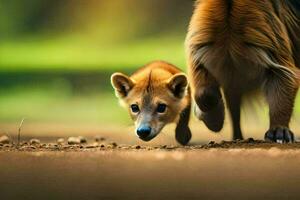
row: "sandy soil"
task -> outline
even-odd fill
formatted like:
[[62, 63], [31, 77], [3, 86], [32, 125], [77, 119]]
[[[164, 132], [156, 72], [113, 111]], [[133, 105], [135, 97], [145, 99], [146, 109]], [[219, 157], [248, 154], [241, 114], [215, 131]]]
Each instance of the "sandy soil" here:
[[86, 144], [74, 145], [49, 143], [32, 145], [25, 142], [17, 148], [13, 145], [0, 145], [0, 193], [1, 199], [300, 199], [299, 189], [300, 181], [300, 143], [286, 145], [267, 143], [250, 139], [245, 141], [224, 142], [201, 145], [195, 145], [184, 147], [169, 145], [155, 145], [151, 146], [131, 145], [120, 145], [110, 141], [92, 142]]
[[[172, 132], [163, 133], [152, 142], [146, 143], [139, 141], [130, 129], [84, 127], [65, 129], [59, 126], [44, 126], [26, 126], [22, 128], [21, 142], [18, 147], [16, 137], [17, 129], [2, 126], [2, 129], [7, 131], [12, 143], [0, 145], [0, 199], [8, 200], [21, 199], [140, 199], [278, 199], [300, 199], [300, 143], [288, 144], [276, 144], [250, 138], [242, 141], [229, 141], [229, 131], [225, 129], [226, 134], [213, 135], [205, 129], [194, 127], [194, 135], [191, 145], [184, 147], [176, 145]], [[66, 137], [82, 135], [87, 138], [87, 143], [72, 145], [67, 144]], [[263, 131], [255, 129], [253, 137], [260, 139]], [[32, 144], [28, 143], [31, 138], [40, 139], [40, 143]], [[59, 144], [55, 141], [60, 137], [64, 137], [66, 142]], [[94, 136], [102, 136], [101, 140], [96, 142]]]

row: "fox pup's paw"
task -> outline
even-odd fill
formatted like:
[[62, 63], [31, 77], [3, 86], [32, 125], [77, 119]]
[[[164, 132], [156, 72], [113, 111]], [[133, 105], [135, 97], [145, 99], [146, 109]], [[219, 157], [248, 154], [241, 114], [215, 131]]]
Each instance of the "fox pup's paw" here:
[[190, 131], [189, 127], [177, 127], [175, 133], [176, 141], [182, 145], [187, 145], [191, 139], [192, 137], [191, 131]]
[[202, 120], [209, 130], [216, 132], [222, 131], [220, 130], [223, 128], [224, 120], [224, 104], [222, 100], [220, 100], [218, 104], [213, 108], [210, 110], [206, 112], [201, 111], [197, 105], [195, 105], [194, 110], [194, 112], [196, 116], [199, 120]]
[[280, 143], [290, 143], [294, 142], [294, 135], [292, 131], [285, 127], [278, 127], [270, 129], [265, 133], [265, 139], [266, 141], [270, 141]]

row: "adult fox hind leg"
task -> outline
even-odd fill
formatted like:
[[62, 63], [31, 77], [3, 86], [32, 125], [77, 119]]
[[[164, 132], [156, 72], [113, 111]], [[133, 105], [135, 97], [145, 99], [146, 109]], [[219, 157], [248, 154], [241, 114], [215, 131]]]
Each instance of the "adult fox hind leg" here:
[[237, 91], [239, 90], [234, 91], [231, 87], [231, 89], [225, 89], [225, 95], [227, 106], [229, 110], [231, 118], [231, 120], [233, 131], [233, 138], [234, 140], [239, 139], [243, 139], [242, 133], [240, 125], [240, 119], [241, 105], [241, 101], [242, 95], [238, 92]]
[[194, 89], [193, 94], [196, 103], [195, 112], [198, 119], [202, 120], [209, 129], [215, 132], [219, 132], [223, 128], [224, 120], [224, 105], [219, 85], [213, 76], [201, 65], [200, 66], [190, 65], [191, 87]]
[[269, 105], [270, 128], [265, 135], [265, 139], [267, 140], [276, 142], [281, 141], [285, 143], [292, 142], [294, 141], [294, 136], [293, 132], [289, 128], [289, 124], [292, 114], [295, 100], [298, 89], [297, 84], [293, 83], [293, 79], [283, 79], [278, 77], [274, 76], [270, 77], [268, 81], [265, 86], [265, 92], [267, 101]]

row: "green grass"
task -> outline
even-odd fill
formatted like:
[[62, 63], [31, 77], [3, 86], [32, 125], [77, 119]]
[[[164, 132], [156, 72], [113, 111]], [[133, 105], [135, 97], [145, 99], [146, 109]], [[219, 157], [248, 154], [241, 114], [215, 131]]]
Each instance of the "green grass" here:
[[[0, 72], [12, 72], [41, 71], [50, 71], [75, 72], [79, 73], [83, 71], [99, 71], [108, 72], [120, 70], [133, 70], [142, 65], [152, 60], [165, 60], [173, 63], [185, 70], [185, 61], [183, 44], [184, 36], [167, 35], [154, 38], [150, 38], [142, 40], [137, 40], [119, 44], [104, 42], [99, 42], [75, 37], [53, 38], [37, 38], [18, 41], [7, 41], [0, 44]], [[110, 89], [109, 82], [105, 86], [101, 86], [101, 91], [86, 94], [77, 95], [71, 94], [70, 89], [63, 84], [33, 85], [22, 86], [17, 84], [10, 89], [0, 88], [0, 122], [17, 122], [24, 118], [32, 122], [91, 123], [108, 124], [121, 123], [129, 124], [130, 120], [126, 111], [119, 106], [116, 98]], [[298, 119], [300, 115], [300, 98], [298, 98], [295, 109], [295, 115]]]
[[[130, 119], [126, 110], [119, 106], [117, 99], [114, 95], [113, 91], [103, 91], [99, 94], [79, 95], [71, 95], [68, 90], [60, 87], [42, 87], [38, 88], [17, 88], [0, 92], [0, 122], [18, 122], [23, 118], [30, 122], [58, 123], [101, 124], [105, 125], [110, 124], [131, 124]], [[295, 118], [299, 120], [300, 114], [300, 100], [299, 96], [296, 104], [295, 113]], [[258, 111], [262, 111], [260, 107]]]
[[127, 111], [119, 106], [116, 98], [112, 92], [105, 92], [100, 94], [96, 94], [76, 96], [70, 96], [66, 91], [53, 88], [26, 89], [16, 89], [0, 93], [0, 122], [17, 122], [24, 118], [30, 122], [41, 122], [64, 123], [85, 123], [110, 124], [114, 123], [125, 124], [129, 123]]
[[88, 70], [108, 71], [127, 69], [133, 69], [150, 61], [155, 60], [166, 60], [180, 66], [185, 69], [184, 46], [184, 36], [163, 36], [139, 40], [129, 41], [119, 44], [102, 41], [93, 41], [86, 39], [71, 36], [60, 38], [36, 38], [17, 41], [12, 41], [2, 42], [0, 46], [0, 71], [55, 70], [69, 71]]
[[[42, 36], [27, 38], [18, 40], [4, 41], [0, 42], [0, 72], [8, 72], [12, 75], [15, 73], [43, 71], [47, 72], [58, 71], [64, 73], [74, 73], [97, 71], [103, 72], [109, 76], [112, 71], [125, 71], [132, 70], [153, 60], [165, 60], [173, 63], [185, 69], [185, 63], [183, 43], [184, 43], [184, 35], [180, 36], [167, 34], [169, 35], [146, 39], [129, 41], [121, 43], [95, 40], [94, 39], [75, 35], [71, 36], [56, 37]], [[130, 122], [127, 112], [119, 106], [117, 100], [114, 96], [112, 90], [108, 91], [104, 88], [110, 88], [109, 82], [104, 86], [100, 88], [103, 90], [98, 93], [90, 93], [86, 95], [76, 95], [70, 94], [69, 88], [64, 88], [63, 85], [53, 86], [36, 85], [28, 85], [23, 87], [18, 83], [10, 89], [4, 88], [0, 89], [0, 121], [5, 122], [18, 121], [25, 117], [27, 121], [38, 122], [50, 122], [97, 123], [101, 124], [112, 123], [128, 123]]]

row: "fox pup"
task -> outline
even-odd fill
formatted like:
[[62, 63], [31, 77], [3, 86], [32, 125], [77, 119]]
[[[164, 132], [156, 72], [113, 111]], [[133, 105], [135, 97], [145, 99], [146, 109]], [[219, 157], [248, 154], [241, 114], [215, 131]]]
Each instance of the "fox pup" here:
[[270, 122], [269, 129], [265, 134], [265, 139], [276, 142], [294, 142], [294, 136], [289, 127], [290, 119], [293, 111], [294, 103], [299, 84], [300, 52], [300, 0], [197, 0], [195, 11], [191, 20], [186, 42], [190, 78], [192, 94], [196, 104], [196, 114], [199, 119], [203, 120], [209, 129], [216, 132], [222, 130], [224, 118], [224, 106], [220, 88], [222, 88], [231, 115], [234, 139], [243, 139], [240, 123], [240, 108], [243, 97], [253, 90], [261, 89], [269, 106], [269, 114]]
[[149, 141], [156, 137], [166, 124], [174, 122], [177, 123], [175, 134], [177, 142], [185, 146], [191, 140], [191, 132], [188, 125], [189, 121], [191, 106], [191, 101], [187, 78], [185, 74], [181, 72], [178, 68], [168, 63], [160, 61], [155, 61], [141, 68], [130, 76], [125, 75], [121, 73], [114, 73], [111, 77], [111, 82], [116, 94], [119, 99], [121, 104], [127, 108], [131, 117], [135, 124], [137, 136], [144, 141]]

